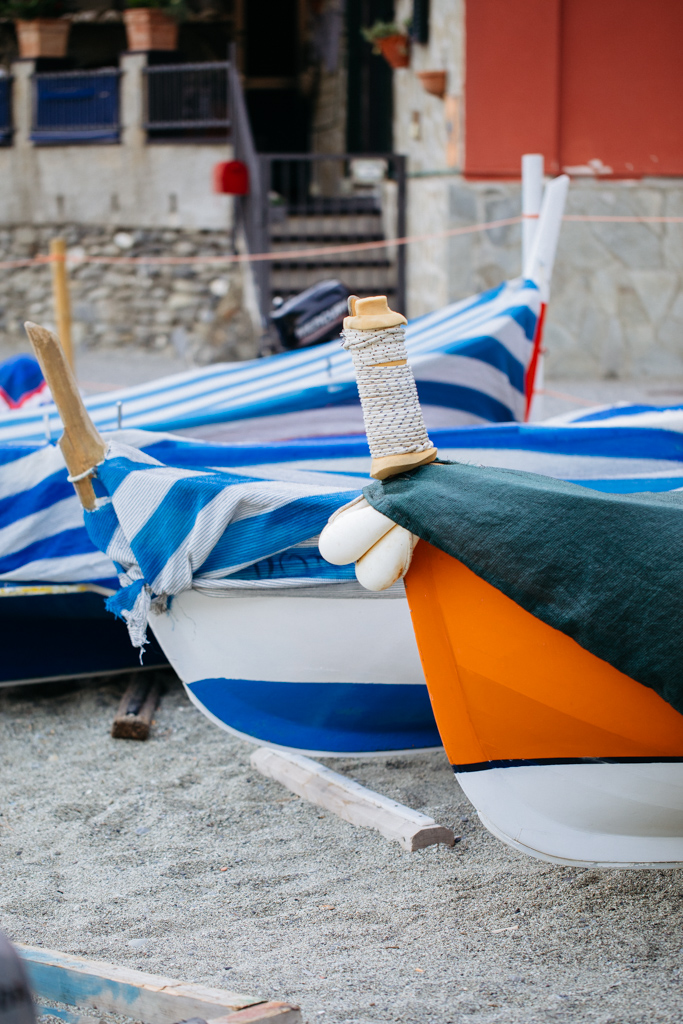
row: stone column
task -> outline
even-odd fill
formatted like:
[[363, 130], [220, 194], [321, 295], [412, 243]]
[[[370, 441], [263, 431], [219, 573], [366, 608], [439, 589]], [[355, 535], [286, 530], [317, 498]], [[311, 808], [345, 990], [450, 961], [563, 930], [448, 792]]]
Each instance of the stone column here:
[[144, 68], [147, 64], [147, 54], [143, 52], [124, 52], [120, 58], [121, 77], [120, 90], [120, 106], [121, 142], [124, 146], [139, 150], [144, 147], [146, 140], [144, 126], [145, 86]]
[[33, 119], [33, 82], [32, 77], [35, 71], [35, 60], [22, 59], [14, 62], [11, 68], [12, 80], [12, 115], [14, 131], [11, 153], [10, 181], [6, 183], [11, 193], [11, 199], [8, 205], [7, 217], [10, 222], [22, 224], [39, 222], [42, 211], [42, 196], [35, 193], [36, 171], [35, 151], [30, 136]]
[[14, 131], [13, 142], [14, 146], [23, 147], [30, 145], [30, 136], [33, 110], [32, 77], [35, 71], [35, 60], [23, 59], [13, 63], [11, 69], [13, 79], [12, 86], [12, 114]]

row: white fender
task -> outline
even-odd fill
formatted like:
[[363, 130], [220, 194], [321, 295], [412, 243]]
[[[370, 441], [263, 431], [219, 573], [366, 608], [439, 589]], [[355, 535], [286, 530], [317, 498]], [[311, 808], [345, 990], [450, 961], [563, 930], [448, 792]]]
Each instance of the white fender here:
[[405, 575], [410, 565], [413, 550], [418, 537], [399, 525], [394, 526], [356, 562], [356, 577], [363, 587], [371, 591], [381, 591], [388, 588]]
[[334, 565], [345, 565], [356, 561], [395, 526], [392, 520], [373, 508], [362, 496], [334, 513], [321, 533], [318, 544], [320, 553], [325, 560]]

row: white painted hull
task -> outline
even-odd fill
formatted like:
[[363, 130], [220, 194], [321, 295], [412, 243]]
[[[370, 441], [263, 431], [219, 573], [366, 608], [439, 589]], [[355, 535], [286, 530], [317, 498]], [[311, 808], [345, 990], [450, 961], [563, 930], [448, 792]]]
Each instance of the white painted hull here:
[[621, 867], [671, 867], [683, 864], [683, 762], [642, 762], [521, 765], [455, 773], [463, 789], [475, 806], [484, 825], [501, 840], [521, 851], [551, 862], [582, 866]]
[[191, 590], [176, 597], [167, 613], [151, 617], [150, 624], [166, 656], [185, 685], [192, 700], [217, 724], [255, 741], [316, 754], [353, 755], [428, 748], [440, 745], [403, 589], [388, 596], [371, 595], [350, 583], [313, 588], [235, 590], [227, 596], [211, 597]]

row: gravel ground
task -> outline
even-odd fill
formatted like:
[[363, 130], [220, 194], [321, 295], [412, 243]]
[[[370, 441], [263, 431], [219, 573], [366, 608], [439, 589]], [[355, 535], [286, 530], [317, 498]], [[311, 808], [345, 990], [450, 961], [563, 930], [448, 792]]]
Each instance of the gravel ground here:
[[683, 871], [600, 871], [551, 866], [508, 849], [485, 831], [455, 781], [443, 754], [327, 762], [340, 771], [449, 825], [463, 838], [453, 847], [408, 853], [373, 832], [356, 828], [304, 802], [249, 768], [249, 746], [217, 729], [193, 707], [171, 675], [148, 742], [110, 740], [109, 729], [124, 683], [120, 678], [71, 688], [39, 687], [0, 691], [0, 844], [0, 925], [13, 939], [215, 986], [301, 1003], [305, 1022], [364, 1024], [379, 1022], [594, 1022], [618, 1024], [679, 1021], [683, 1015], [680, 984]]

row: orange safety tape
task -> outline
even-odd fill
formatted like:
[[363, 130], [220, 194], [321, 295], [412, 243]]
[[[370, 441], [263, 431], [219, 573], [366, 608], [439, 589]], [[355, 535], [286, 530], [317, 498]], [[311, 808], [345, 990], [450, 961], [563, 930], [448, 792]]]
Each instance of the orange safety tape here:
[[[439, 232], [366, 242], [349, 243], [342, 245], [272, 252], [228, 254], [217, 256], [130, 256], [89, 256], [77, 257], [67, 254], [43, 255], [21, 260], [0, 261], [0, 269], [11, 269], [67, 261], [73, 266], [89, 263], [128, 265], [157, 265], [226, 264], [289, 260], [295, 260], [308, 257], [367, 251], [485, 231], [521, 223], [524, 218], [538, 215], [526, 215], [449, 229]], [[683, 224], [683, 217], [584, 215], [565, 215], [562, 220], [570, 222], [615, 223], [660, 223]]]

